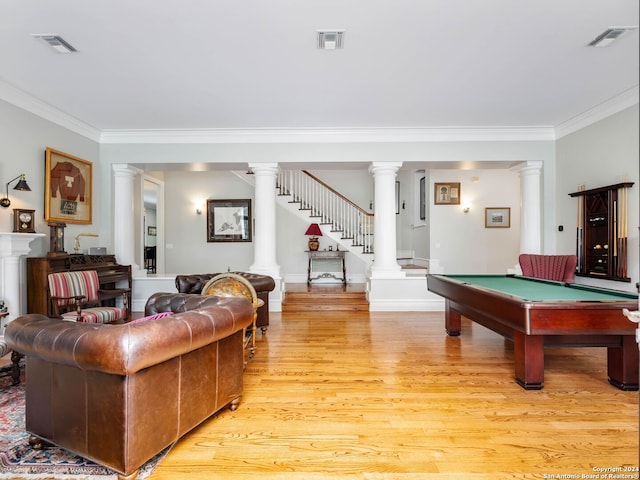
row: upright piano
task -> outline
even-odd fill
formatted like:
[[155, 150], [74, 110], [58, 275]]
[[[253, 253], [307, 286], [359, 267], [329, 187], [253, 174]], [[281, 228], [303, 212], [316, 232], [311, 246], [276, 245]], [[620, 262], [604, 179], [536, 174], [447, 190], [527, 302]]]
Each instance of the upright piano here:
[[116, 285], [121, 282], [127, 282], [127, 287], [132, 288], [132, 279], [131, 266], [118, 264], [114, 255], [65, 254], [56, 256], [44, 257], [27, 257], [27, 313], [39, 313], [52, 317], [52, 313], [48, 283], [48, 274], [68, 271], [97, 270], [101, 289], [110, 289], [124, 285]]

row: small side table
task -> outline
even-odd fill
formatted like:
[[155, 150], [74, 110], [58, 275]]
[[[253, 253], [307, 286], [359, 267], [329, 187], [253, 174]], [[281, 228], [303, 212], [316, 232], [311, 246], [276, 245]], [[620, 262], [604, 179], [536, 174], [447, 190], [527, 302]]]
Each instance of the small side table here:
[[[308, 251], [308, 277], [307, 284], [310, 284], [314, 280], [325, 278], [336, 278], [346, 285], [345, 251]], [[313, 269], [314, 264], [338, 264], [338, 269], [326, 271], [318, 270]], [[322, 272], [316, 276], [312, 277], [313, 272]], [[337, 275], [341, 273], [341, 277]]]

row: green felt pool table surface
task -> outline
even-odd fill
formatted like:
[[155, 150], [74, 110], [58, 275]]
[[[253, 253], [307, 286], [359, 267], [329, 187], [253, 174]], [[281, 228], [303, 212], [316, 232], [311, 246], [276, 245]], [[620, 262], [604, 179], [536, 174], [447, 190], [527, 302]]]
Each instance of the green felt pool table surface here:
[[467, 284], [485, 288], [521, 298], [525, 300], [537, 302], [564, 301], [576, 301], [603, 302], [628, 301], [638, 298], [635, 294], [575, 284], [569, 284], [526, 277], [505, 275], [445, 275], [445, 277]]

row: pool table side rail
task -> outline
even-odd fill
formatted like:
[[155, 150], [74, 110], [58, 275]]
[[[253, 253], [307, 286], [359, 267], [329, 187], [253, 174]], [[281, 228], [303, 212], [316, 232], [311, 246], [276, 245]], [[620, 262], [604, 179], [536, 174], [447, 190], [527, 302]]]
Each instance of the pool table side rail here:
[[513, 336], [511, 330], [516, 330], [528, 335], [536, 334], [543, 335], [597, 335], [601, 334], [614, 335], [625, 335], [634, 334], [636, 326], [622, 315], [622, 308], [636, 310], [638, 305], [637, 301], [623, 300], [608, 302], [534, 302], [523, 300], [519, 297], [483, 287], [462, 282], [442, 275], [427, 275], [428, 290], [441, 296], [446, 299], [446, 308], [452, 309], [466, 317], [509, 338]]

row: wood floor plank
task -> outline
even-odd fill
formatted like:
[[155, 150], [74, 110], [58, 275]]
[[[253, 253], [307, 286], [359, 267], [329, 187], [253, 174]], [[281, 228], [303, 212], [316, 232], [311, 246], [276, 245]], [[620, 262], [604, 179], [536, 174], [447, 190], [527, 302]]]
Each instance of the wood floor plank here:
[[268, 334], [258, 337], [255, 356], [246, 367], [243, 399], [237, 411], [224, 410], [182, 438], [149, 478], [153, 480], [248, 479], [359, 479], [368, 480], [554, 478], [594, 474], [594, 468], [638, 467], [638, 392], [623, 392], [608, 384], [606, 376], [606, 348], [558, 348], [545, 350], [545, 389], [527, 392], [514, 382], [513, 345], [498, 335], [463, 318], [462, 336], [449, 338], [444, 332], [444, 315], [440, 312], [295, 312], [271, 313]]

